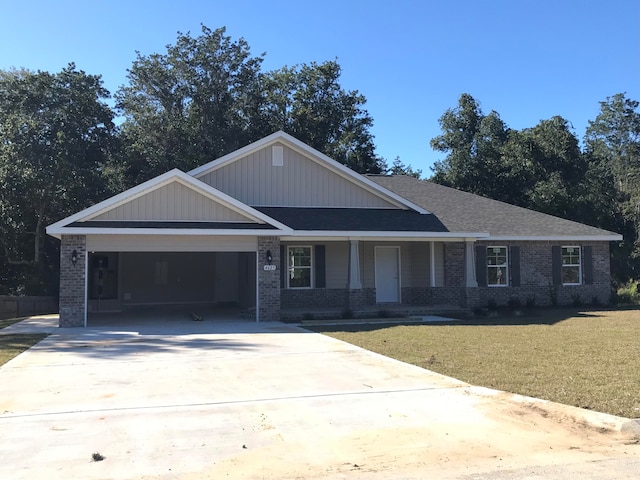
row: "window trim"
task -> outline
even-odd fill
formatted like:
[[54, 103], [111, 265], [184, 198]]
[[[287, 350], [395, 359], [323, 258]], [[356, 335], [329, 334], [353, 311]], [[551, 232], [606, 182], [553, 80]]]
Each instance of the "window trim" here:
[[[487, 251], [486, 255], [487, 281], [487, 287], [498, 288], [502, 288], [510, 286], [509, 277], [509, 249], [507, 246], [499, 245], [488, 245], [486, 247]], [[489, 265], [490, 250], [494, 248], [499, 248], [505, 250], [505, 263], [502, 265]], [[489, 268], [505, 268], [505, 284], [490, 284]]]
[[[286, 260], [287, 268], [285, 276], [286, 278], [286, 288], [294, 290], [307, 290], [315, 288], [315, 266], [314, 249], [313, 245], [286, 245]], [[302, 268], [309, 269], [310, 273], [310, 286], [300, 287], [294, 287], [290, 286], [290, 271], [291, 267], [289, 263], [290, 259], [290, 250], [295, 248], [308, 248], [310, 251], [310, 266], [296, 267], [297, 268]]]
[[[562, 245], [560, 252], [560, 278], [563, 286], [578, 286], [583, 284], [582, 273], [582, 247], [578, 245]], [[563, 272], [565, 267], [575, 267], [578, 267], [578, 283], [564, 283], [564, 276]], [[568, 248], [573, 248], [578, 250], [578, 264], [564, 264], [563, 259], [563, 251]]]

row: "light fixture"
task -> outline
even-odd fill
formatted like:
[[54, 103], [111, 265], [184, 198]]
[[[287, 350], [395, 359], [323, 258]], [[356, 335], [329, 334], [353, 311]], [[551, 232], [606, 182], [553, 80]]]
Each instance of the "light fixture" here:
[[76, 265], [78, 257], [77, 251], [74, 249], [71, 254], [71, 261], [73, 265]]
[[271, 265], [272, 261], [272, 255], [270, 250], [267, 250], [266, 253], [266, 260], [268, 265]]

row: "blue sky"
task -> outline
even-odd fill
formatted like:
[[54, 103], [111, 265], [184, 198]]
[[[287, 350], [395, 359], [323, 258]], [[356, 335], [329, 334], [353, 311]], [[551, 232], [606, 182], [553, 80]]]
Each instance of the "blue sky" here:
[[234, 40], [244, 36], [255, 55], [266, 52], [264, 69], [337, 58], [343, 69], [342, 84], [346, 89], [358, 89], [367, 99], [367, 108], [374, 120], [376, 151], [390, 162], [396, 157], [429, 175], [429, 166], [444, 155], [430, 150], [429, 140], [440, 133], [438, 119], [446, 109], [454, 107], [461, 92], [471, 93], [480, 103], [485, 113], [495, 109], [512, 129], [532, 127], [542, 120], [559, 114], [571, 122], [579, 139], [583, 136], [588, 121], [597, 115], [600, 101], [619, 92], [626, 92], [629, 98], [640, 100], [640, 3], [636, 0], [417, 0], [256, 1], [153, 0], [67, 1], [0, 0], [0, 69], [16, 67], [57, 72], [72, 60], [85, 72], [103, 75], [104, 84], [113, 94], [126, 80], [126, 72], [135, 58], [135, 50], [145, 54], [165, 52], [165, 46], [175, 42], [177, 31], [199, 34], [201, 22], [213, 29], [223, 26]]

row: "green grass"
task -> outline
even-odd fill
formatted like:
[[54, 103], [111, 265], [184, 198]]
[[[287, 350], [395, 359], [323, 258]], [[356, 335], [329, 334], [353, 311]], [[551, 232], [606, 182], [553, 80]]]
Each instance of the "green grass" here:
[[20, 318], [0, 319], [0, 329], [2, 329], [13, 324], [23, 320], [29, 317], [18, 317]]
[[557, 309], [538, 312], [536, 317], [517, 317], [506, 319], [480, 319], [481, 324], [439, 325], [435, 324], [423, 325], [318, 327], [314, 330], [382, 354], [473, 384], [540, 398], [630, 418], [640, 418], [640, 310], [594, 311], [579, 312], [575, 310]]
[[0, 366], [4, 364], [48, 336], [45, 334], [11, 334], [9, 335], [0, 335]]

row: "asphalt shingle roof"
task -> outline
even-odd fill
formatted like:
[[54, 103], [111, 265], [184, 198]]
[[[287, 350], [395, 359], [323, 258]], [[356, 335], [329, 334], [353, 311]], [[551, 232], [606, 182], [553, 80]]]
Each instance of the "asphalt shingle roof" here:
[[490, 199], [408, 176], [367, 175], [369, 179], [429, 211], [437, 217], [450, 232], [487, 232], [492, 236], [590, 236], [611, 235], [615, 233], [594, 227]]
[[446, 228], [436, 216], [429, 214], [421, 214], [412, 210], [343, 208], [306, 208], [284, 207], [252, 207], [272, 218], [296, 230], [341, 231], [377, 231], [386, 232], [390, 231], [403, 232], [447, 232]]

